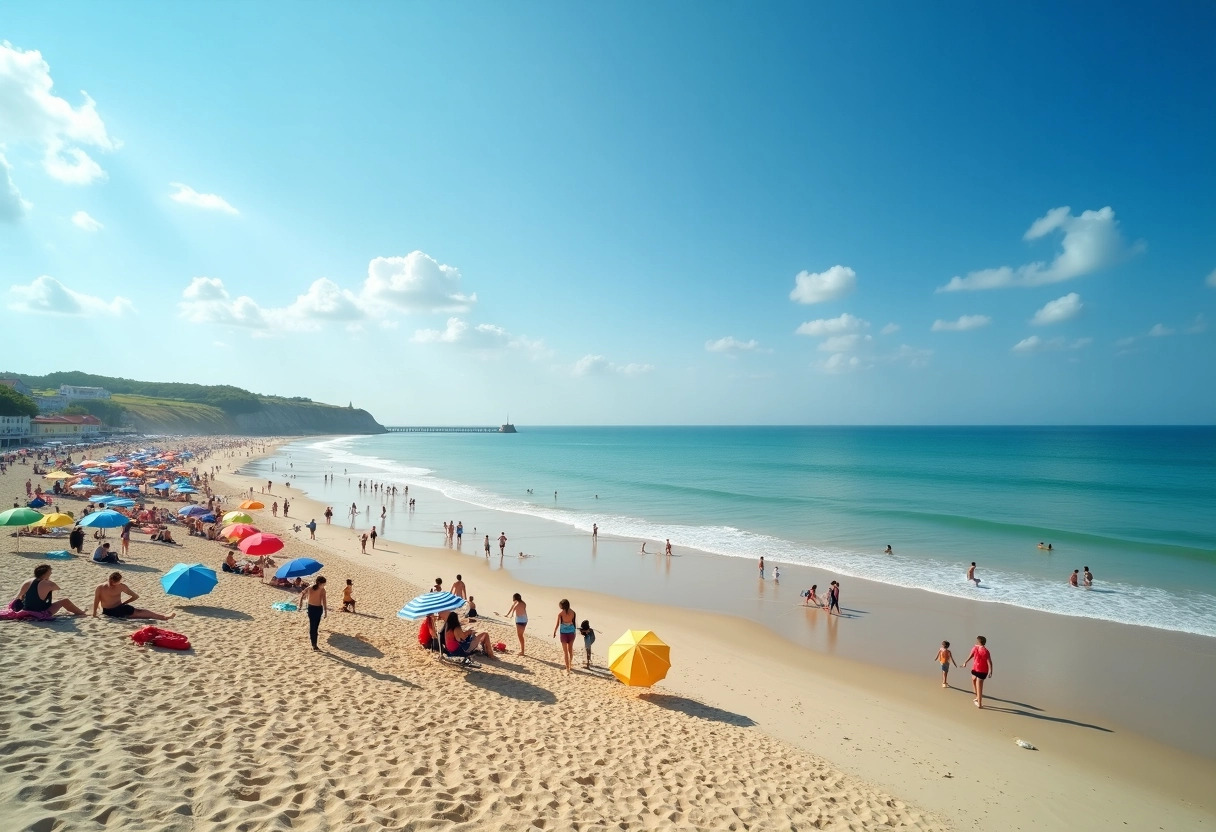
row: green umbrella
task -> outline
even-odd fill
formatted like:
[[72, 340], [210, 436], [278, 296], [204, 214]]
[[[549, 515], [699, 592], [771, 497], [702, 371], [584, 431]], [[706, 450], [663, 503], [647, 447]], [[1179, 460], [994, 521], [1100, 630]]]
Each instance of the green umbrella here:
[[[24, 507], [19, 507], [0, 512], [0, 526], [28, 526], [41, 520], [43, 516], [40, 512]], [[18, 546], [17, 551], [20, 551], [20, 541], [18, 537]]]

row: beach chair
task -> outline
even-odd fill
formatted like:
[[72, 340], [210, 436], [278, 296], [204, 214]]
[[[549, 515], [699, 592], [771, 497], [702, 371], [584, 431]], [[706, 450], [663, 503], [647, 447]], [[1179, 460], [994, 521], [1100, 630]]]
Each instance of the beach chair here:
[[469, 650], [449, 651], [446, 646], [445, 628], [440, 628], [435, 637], [438, 645], [438, 652], [441, 662], [454, 662], [459, 666], [468, 669], [475, 669], [480, 668], [480, 664], [473, 660]]

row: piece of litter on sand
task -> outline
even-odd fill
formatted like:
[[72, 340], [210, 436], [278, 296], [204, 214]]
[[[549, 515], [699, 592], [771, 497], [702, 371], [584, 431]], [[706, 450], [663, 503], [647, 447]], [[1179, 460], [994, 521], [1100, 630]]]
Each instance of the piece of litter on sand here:
[[1038, 750], [1036, 746], [1029, 742], [1023, 739], [1019, 738], [1014, 738], [1014, 742], [1019, 746], [1025, 749], [1030, 750]]

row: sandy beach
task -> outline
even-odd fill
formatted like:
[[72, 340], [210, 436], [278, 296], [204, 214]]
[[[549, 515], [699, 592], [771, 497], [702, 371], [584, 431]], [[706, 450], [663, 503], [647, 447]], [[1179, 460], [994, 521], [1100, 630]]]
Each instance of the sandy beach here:
[[[864, 643], [832, 635], [837, 655], [774, 637], [766, 626], [728, 615], [683, 610], [605, 593], [531, 584], [479, 556], [385, 540], [365, 556], [349, 527], [320, 525], [315, 542], [292, 528], [325, 508], [279, 485], [269, 499], [291, 496], [291, 520], [258, 511], [257, 523], [290, 541], [282, 556], [312, 556], [325, 563], [331, 594], [319, 655], [309, 649], [304, 614], [275, 612], [270, 604], [295, 597], [252, 578], [223, 574], [212, 594], [185, 602], [162, 593], [158, 577], [176, 562], [220, 565], [221, 545], [187, 536], [177, 548], [136, 538], [120, 572], [150, 610], [179, 613], [169, 627], [190, 636], [194, 650], [180, 654], [131, 644], [135, 623], [91, 618], [0, 625], [4, 753], [0, 817], [12, 829], [878, 829], [1206, 829], [1214, 824], [1209, 724], [1196, 725], [1192, 744], [1160, 741], [1086, 712], [1056, 710], [1069, 691], [1048, 692], [1033, 703], [993, 686], [991, 709], [972, 709], [963, 673], [952, 672], [955, 689], [942, 691], [931, 670], [918, 675], [867, 663]], [[529, 601], [529, 657], [503, 655], [469, 671], [443, 664], [416, 645], [417, 625], [396, 618], [396, 609], [440, 577], [448, 584], [461, 572], [493, 640], [515, 645], [514, 628], [499, 616], [514, 591]], [[46, 561], [42, 553], [61, 544], [5, 536], [0, 589], [8, 599], [39, 563], [51, 563], [67, 596], [84, 607], [111, 568], [86, 560]], [[629, 626], [651, 628], [672, 646], [673, 670], [652, 692], [623, 687], [601, 669], [607, 645]], [[1200, 662], [1170, 655], [1183, 674], [1164, 707], [1151, 701], [1151, 681], [1128, 680], [1115, 700], [1148, 711], [1199, 706], [1212, 667], [1209, 640], [1197, 639]], [[594, 669], [565, 675], [551, 625], [562, 596], [600, 632]], [[902, 609], [902, 638], [932, 646], [935, 621]], [[1008, 621], [1031, 644], [1048, 643], [1050, 615]], [[235, 497], [265, 484], [224, 473], [217, 492]], [[1, 496], [16, 496], [30, 470], [16, 465], [2, 480]], [[341, 585], [354, 580], [358, 614], [340, 612]], [[222, 464], [230, 471], [247, 460], [222, 453], [197, 465]], [[1150, 632], [1124, 648], [1134, 655], [1157, 645]], [[1118, 630], [1088, 621], [1096, 645]], [[999, 669], [1028, 661], [1012, 650], [1006, 666], [994, 645]], [[1015, 735], [1032, 740], [1038, 752], [1015, 746]], [[960, 661], [970, 645], [955, 644]]]

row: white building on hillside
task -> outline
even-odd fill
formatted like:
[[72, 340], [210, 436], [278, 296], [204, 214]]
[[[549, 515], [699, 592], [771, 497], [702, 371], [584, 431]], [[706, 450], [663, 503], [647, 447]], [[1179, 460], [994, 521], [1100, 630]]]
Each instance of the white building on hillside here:
[[30, 434], [30, 418], [26, 416], [0, 416], [0, 447], [7, 447], [24, 443]]
[[61, 385], [58, 392], [59, 396], [63, 397], [69, 401], [80, 399], [107, 399], [111, 398], [111, 393], [104, 388], [98, 387], [77, 386], [69, 385]]

